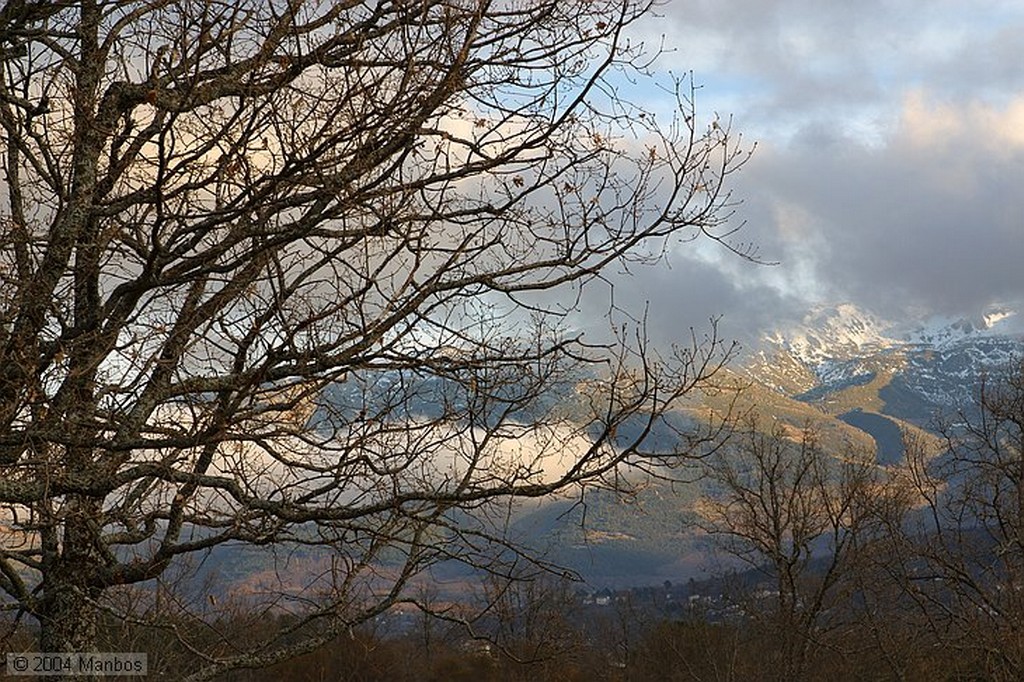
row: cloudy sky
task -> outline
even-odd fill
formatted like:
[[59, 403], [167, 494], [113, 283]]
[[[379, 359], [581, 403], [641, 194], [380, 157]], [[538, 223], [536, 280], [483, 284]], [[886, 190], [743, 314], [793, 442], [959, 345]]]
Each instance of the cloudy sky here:
[[683, 246], [670, 258], [670, 266], [644, 270], [616, 289], [619, 303], [649, 304], [660, 335], [669, 336], [720, 313], [727, 332], [741, 336], [794, 322], [812, 306], [851, 302], [890, 320], [933, 315], [976, 317], [997, 305], [1021, 309], [1015, 326], [1024, 330], [1024, 89], [1024, 3], [1019, 0], [862, 0], [856, 3], [813, 0], [669, 0], [637, 34], [653, 41], [661, 34], [670, 51], [658, 64], [664, 71], [693, 72], [700, 89], [700, 109], [732, 117], [734, 128], [758, 145], [753, 159], [731, 185], [743, 202], [739, 217], [747, 222], [743, 238], [758, 242], [763, 257], [780, 262], [775, 267], [753, 266], [725, 254]]

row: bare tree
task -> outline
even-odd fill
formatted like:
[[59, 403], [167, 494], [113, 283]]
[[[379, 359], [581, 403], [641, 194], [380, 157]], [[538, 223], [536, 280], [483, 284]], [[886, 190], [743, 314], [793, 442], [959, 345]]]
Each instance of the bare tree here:
[[[444, 558], [485, 566], [504, 541], [493, 506], [610, 479], [622, 462], [659, 466], [678, 456], [648, 447], [646, 437], [676, 400], [701, 385], [723, 360], [715, 338], [656, 357], [637, 330], [594, 344], [561, 321], [586, 287], [623, 262], [655, 259], [668, 244], [704, 236], [730, 247], [724, 179], [745, 160], [723, 123], [699, 124], [689, 86], [678, 83], [679, 114], [668, 122], [628, 100], [620, 88], [645, 74], [646, 54], [623, 35], [650, 7], [625, 0], [508, 2], [482, 0], [346, 2], [172, 0], [6, 1], [0, 9], [0, 118], [4, 177], [0, 218], [0, 498], [5, 526], [0, 562], [4, 607], [38, 620], [43, 651], [81, 650], [96, 646], [99, 613], [150, 624], [156, 604], [123, 613], [111, 593], [133, 587], [153, 594], [180, 557], [222, 546], [322, 547], [329, 558], [300, 590], [275, 595], [272, 606], [305, 614], [269, 640], [202, 645], [189, 628], [166, 623], [201, 662], [197, 680], [231, 667], [263, 666], [310, 649], [401, 601], [410, 577]], [[196, 604], [179, 597], [174, 609], [195, 612]], [[627, 419], [635, 436], [613, 438]]]
[[914, 607], [915, 625], [928, 633], [934, 645], [957, 653], [952, 663], [961, 674], [1003, 680], [1020, 679], [1024, 672], [1024, 528], [1024, 364], [1017, 364], [1004, 374], [985, 378], [980, 384], [976, 404], [965, 407], [939, 427], [945, 446], [938, 450], [920, 438], [906, 438], [909, 487], [914, 494], [890, 524], [891, 543], [888, 554], [892, 580]]
[[849, 598], [857, 575], [855, 568], [861, 545], [873, 534], [875, 498], [882, 492], [882, 481], [869, 455], [851, 450], [829, 453], [818, 441], [814, 433], [776, 422], [766, 425], [753, 417], [745, 428], [733, 436], [734, 440], [707, 462], [712, 490], [699, 509], [707, 530], [719, 537], [725, 550], [765, 580], [742, 591], [740, 605], [753, 624], [764, 626], [764, 637], [758, 637], [763, 658], [759, 674], [765, 679], [793, 680], [807, 678], [814, 657], [827, 649], [836, 657], [837, 634], [850, 624]]

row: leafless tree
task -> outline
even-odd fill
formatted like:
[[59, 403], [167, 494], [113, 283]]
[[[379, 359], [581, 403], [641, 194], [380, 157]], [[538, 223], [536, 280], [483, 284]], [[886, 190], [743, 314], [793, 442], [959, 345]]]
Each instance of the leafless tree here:
[[1024, 364], [1018, 364], [1005, 373], [985, 378], [980, 385], [976, 404], [967, 406], [940, 426], [945, 446], [938, 450], [921, 439], [906, 438], [910, 488], [914, 494], [890, 528], [889, 562], [894, 582], [910, 600], [918, 626], [928, 632], [934, 645], [956, 652], [955, 662], [965, 675], [1004, 680], [1020, 679], [1024, 672], [1024, 454]]
[[712, 491], [699, 508], [705, 527], [720, 539], [724, 549], [742, 562], [741, 566], [763, 576], [761, 583], [744, 588], [737, 603], [751, 624], [765, 628], [754, 644], [763, 655], [759, 674], [764, 679], [794, 680], [807, 678], [814, 657], [827, 651], [832, 658], [841, 654], [835, 645], [851, 617], [847, 606], [857, 572], [855, 566], [861, 544], [873, 534], [875, 497], [881, 492], [881, 479], [869, 454], [850, 450], [831, 452], [821, 445], [813, 431], [753, 418], [742, 430], [731, 436], [734, 440], [707, 462]]
[[[647, 54], [624, 34], [651, 7], [628, 0], [406, 0], [306, 2], [299, 0], [7, 0], [0, 9], [0, 116], [3, 176], [0, 219], [0, 493], [4, 527], [0, 572], [5, 608], [38, 621], [43, 651], [81, 650], [96, 646], [99, 613], [146, 622], [158, 609], [123, 614], [108, 594], [130, 588], [159, 593], [164, 574], [184, 556], [222, 546], [323, 547], [319, 578], [273, 596], [273, 607], [304, 613], [271, 639], [203, 647], [188, 628], [167, 624], [197, 656], [196, 680], [233, 667], [262, 666], [311, 649], [405, 598], [408, 579], [438, 560], [455, 559], [484, 567], [504, 541], [498, 509], [516, 497], [537, 497], [609, 479], [623, 462], [657, 467], [681, 456], [648, 448], [646, 436], [678, 399], [701, 385], [723, 360], [715, 338], [654, 356], [639, 329], [592, 342], [562, 320], [586, 287], [631, 260], [653, 260], [679, 240], [711, 238], [731, 249], [725, 179], [745, 158], [722, 121], [699, 122], [688, 83], [677, 83], [678, 115], [666, 122], [628, 99], [625, 87], [646, 75]], [[626, 420], [643, 425], [627, 441], [615, 433]], [[183, 596], [174, 608], [196, 611]]]

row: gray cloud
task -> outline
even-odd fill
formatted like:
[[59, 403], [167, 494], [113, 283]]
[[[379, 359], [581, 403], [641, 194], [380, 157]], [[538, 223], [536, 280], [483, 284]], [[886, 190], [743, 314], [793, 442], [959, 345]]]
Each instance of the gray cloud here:
[[[796, 212], [819, 247], [813, 254], [813, 275], [821, 290], [832, 298], [850, 300], [886, 315], [906, 315], [915, 310], [955, 315], [976, 313], [992, 303], [1024, 300], [1024, 275], [1020, 274], [1024, 247], [1024, 197], [1018, 187], [1024, 172], [1024, 150], [1004, 155], [994, 154], [977, 144], [984, 131], [967, 130], [948, 139], [948, 147], [907, 149], [898, 139], [882, 149], [842, 147], [841, 153], [797, 146], [764, 155], [752, 168], [746, 183], [757, 188], [758, 205], [784, 205]], [[777, 211], [763, 227], [776, 236], [798, 228], [781, 223]]]
[[704, 108], [734, 114], [736, 128], [758, 139], [761, 148], [735, 183], [736, 194], [746, 200], [738, 216], [749, 223], [744, 238], [758, 241], [766, 257], [780, 260], [778, 268], [759, 267], [698, 251], [677, 253], [672, 268], [646, 269], [617, 284], [617, 300], [640, 306], [647, 299], [662, 336], [669, 337], [714, 314], [724, 314], [725, 329], [741, 337], [786, 323], [812, 304], [850, 301], [889, 318], [926, 314], [975, 315], [993, 304], [1024, 306], [1024, 213], [1024, 70], [1024, 6], [1016, 2], [961, 3], [950, 0], [875, 0], [859, 3], [822, 3], [815, 0], [702, 0], [666, 4], [663, 19], [640, 28], [649, 35], [661, 30], [678, 50], [662, 58], [663, 68], [695, 69]]
[[700, 340], [711, 333], [713, 323], [717, 325], [719, 337], [727, 342], [738, 341], [745, 349], [756, 347], [765, 330], [793, 324], [800, 320], [806, 310], [805, 301], [787, 292], [771, 280], [780, 272], [777, 266], [759, 265], [744, 261], [730, 252], [721, 254], [722, 260], [710, 261], [687, 249], [694, 245], [690, 244], [662, 264], [632, 268], [628, 273], [620, 272], [609, 275], [606, 283], [589, 288], [580, 305], [579, 312], [570, 317], [570, 325], [585, 329], [603, 339], [609, 327], [627, 323], [634, 329], [643, 321], [650, 341], [662, 349], [676, 342], [685, 344], [694, 333]]

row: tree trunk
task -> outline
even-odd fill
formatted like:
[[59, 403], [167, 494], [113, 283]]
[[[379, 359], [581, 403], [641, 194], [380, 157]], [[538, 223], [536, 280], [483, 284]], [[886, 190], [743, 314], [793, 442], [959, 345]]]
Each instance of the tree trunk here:
[[97, 511], [97, 503], [92, 500], [77, 499], [70, 502], [71, 511], [64, 524], [61, 547], [44, 547], [44, 571], [43, 594], [36, 615], [40, 623], [40, 651], [45, 652], [87, 652], [95, 650], [97, 643], [98, 600], [102, 591], [93, 580], [98, 565], [97, 542], [89, 517], [90, 511]]
[[49, 575], [44, 593], [43, 606], [39, 614], [40, 628], [40, 651], [51, 653], [64, 652], [87, 652], [95, 650], [97, 630], [97, 610], [94, 603], [99, 592], [86, 589], [70, 576], [59, 576]]

